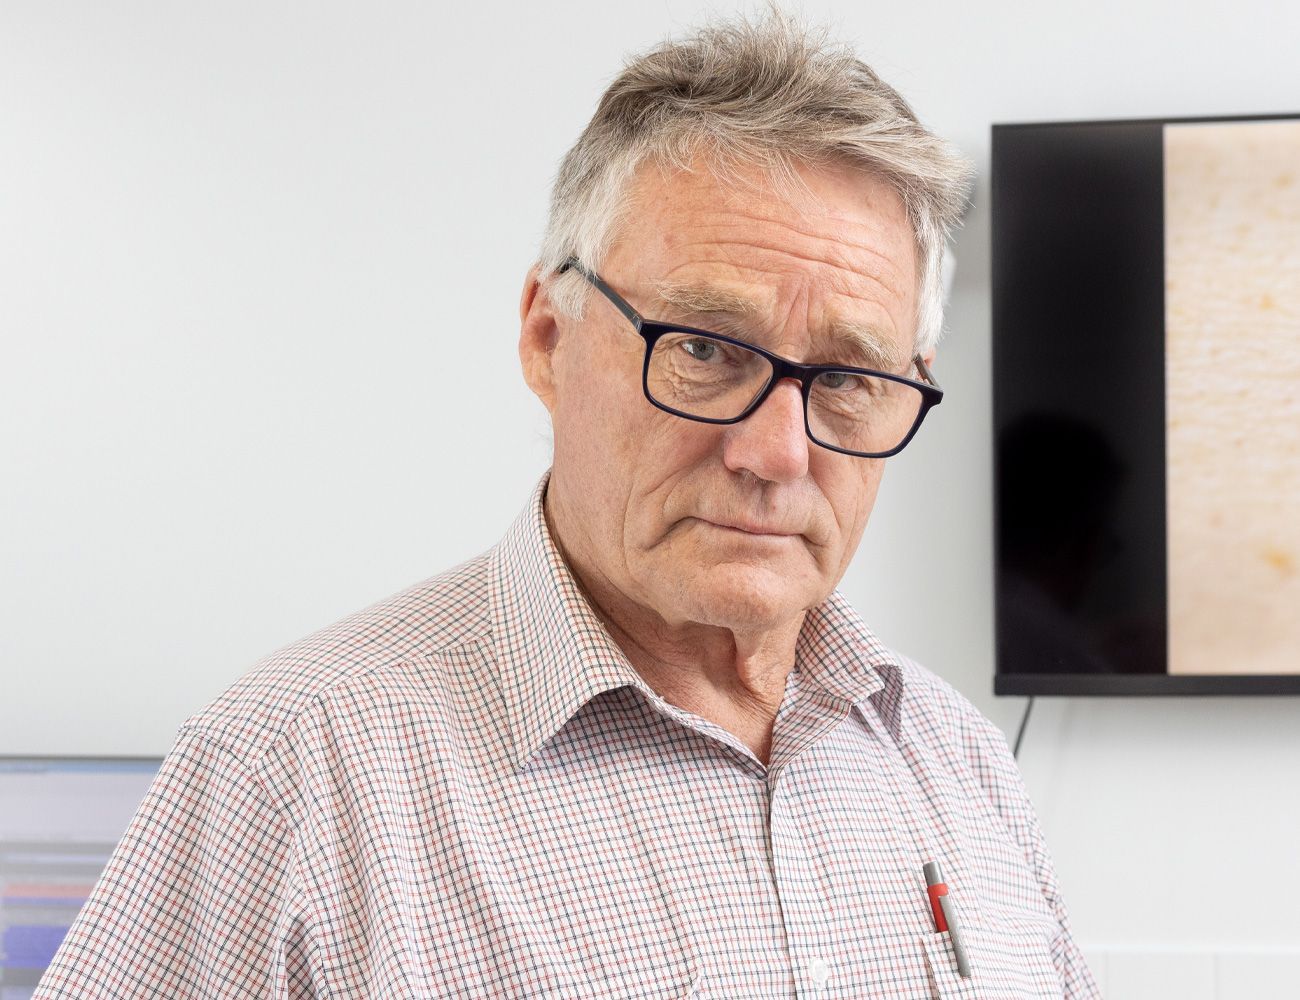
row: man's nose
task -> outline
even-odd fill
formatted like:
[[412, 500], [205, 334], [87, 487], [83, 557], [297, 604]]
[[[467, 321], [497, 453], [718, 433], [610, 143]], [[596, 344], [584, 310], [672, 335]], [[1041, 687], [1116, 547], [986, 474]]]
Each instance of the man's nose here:
[[756, 410], [739, 423], [726, 427], [723, 439], [723, 461], [731, 471], [748, 471], [765, 480], [777, 482], [789, 482], [807, 475], [810, 443], [805, 432], [804, 406], [800, 382], [793, 379], [783, 379]]

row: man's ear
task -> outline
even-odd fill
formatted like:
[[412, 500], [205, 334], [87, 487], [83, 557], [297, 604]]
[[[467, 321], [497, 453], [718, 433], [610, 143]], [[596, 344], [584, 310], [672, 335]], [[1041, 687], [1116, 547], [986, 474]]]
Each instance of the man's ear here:
[[559, 333], [556, 312], [545, 285], [540, 281], [538, 268], [535, 264], [526, 275], [520, 302], [521, 329], [518, 348], [524, 380], [550, 413], [554, 410], [556, 385], [553, 356]]

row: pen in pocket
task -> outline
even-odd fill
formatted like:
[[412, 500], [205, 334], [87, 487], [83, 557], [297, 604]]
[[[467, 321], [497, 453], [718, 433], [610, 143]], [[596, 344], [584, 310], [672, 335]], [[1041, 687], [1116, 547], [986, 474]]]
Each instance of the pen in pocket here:
[[968, 955], [960, 929], [955, 906], [949, 895], [948, 886], [943, 882], [940, 868], [938, 862], [931, 861], [924, 864], [923, 871], [937, 932], [947, 932], [953, 949], [959, 975], [963, 978], [970, 978], [971, 972]]

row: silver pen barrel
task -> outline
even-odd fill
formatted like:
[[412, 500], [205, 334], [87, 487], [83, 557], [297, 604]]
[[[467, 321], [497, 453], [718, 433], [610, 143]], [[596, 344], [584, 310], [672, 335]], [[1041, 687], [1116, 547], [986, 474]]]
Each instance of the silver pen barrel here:
[[947, 924], [949, 937], [952, 945], [959, 975], [963, 978], [970, 978], [971, 972], [968, 955], [955, 914], [955, 907], [948, 895], [939, 896], [939, 903]]

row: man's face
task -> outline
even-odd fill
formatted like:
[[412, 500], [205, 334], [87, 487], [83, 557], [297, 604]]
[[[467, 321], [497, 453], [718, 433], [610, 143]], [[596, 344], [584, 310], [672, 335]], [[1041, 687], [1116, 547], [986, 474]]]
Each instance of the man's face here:
[[[672, 628], [698, 623], [752, 633], [778, 628], [822, 601], [840, 581], [865, 527], [883, 470], [883, 460], [852, 457], [821, 448], [806, 437], [799, 383], [786, 379], [744, 422], [713, 426], [664, 413], [644, 398], [640, 381], [645, 343], [613, 305], [593, 290], [580, 323], [556, 314], [527, 286], [521, 352], [528, 380], [551, 412], [556, 450], [546, 506], [570, 560], [592, 588], [618, 594]], [[866, 364], [843, 338], [845, 326], [869, 329], [905, 374], [915, 334], [917, 267], [912, 231], [900, 198], [885, 182], [843, 165], [799, 169], [809, 192], [774, 191], [771, 185], [723, 185], [706, 168], [668, 174], [653, 166], [642, 170], [633, 183], [631, 219], [600, 269], [601, 276], [646, 318], [679, 323], [748, 340], [796, 362]]]

